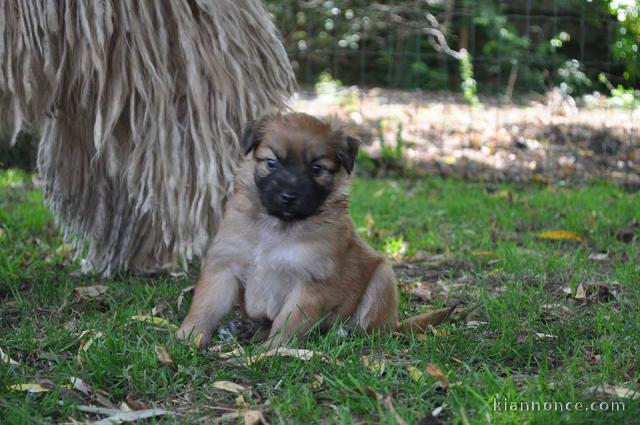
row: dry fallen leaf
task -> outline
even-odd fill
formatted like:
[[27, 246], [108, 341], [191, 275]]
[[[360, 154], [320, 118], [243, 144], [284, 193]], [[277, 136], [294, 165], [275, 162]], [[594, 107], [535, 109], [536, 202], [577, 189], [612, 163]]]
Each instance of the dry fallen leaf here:
[[186, 294], [192, 291], [195, 287], [196, 286], [190, 286], [180, 290], [180, 291], [177, 302], [177, 308], [180, 309], [181, 305]]
[[474, 251], [473, 250], [472, 255], [477, 257], [494, 258], [498, 258], [498, 257], [495, 253], [488, 251]]
[[430, 290], [426, 288], [419, 286], [417, 287], [410, 288], [409, 292], [413, 295], [420, 299], [424, 301], [431, 301], [432, 299], [432, 295]]
[[11, 365], [18, 365], [19, 363], [11, 358], [0, 348], [0, 361], [5, 362], [3, 363], [8, 363]]
[[423, 375], [423, 373], [417, 368], [413, 366], [408, 366], [407, 369], [408, 374], [410, 378], [416, 382], [418, 382], [422, 379]]
[[245, 387], [239, 384], [234, 383], [229, 381], [217, 381], [213, 383], [214, 387], [221, 390], [237, 394], [240, 394], [245, 391]]
[[586, 302], [600, 301], [605, 302], [620, 298], [621, 295], [619, 283], [615, 282], [609, 283], [602, 282], [600, 283], [591, 283], [584, 285], [580, 284], [577, 289], [574, 297], [579, 300]]
[[94, 285], [90, 286], [85, 286], [77, 287], [74, 289], [77, 295], [84, 298], [95, 298], [106, 292], [110, 288], [104, 285]]
[[608, 258], [608, 253], [594, 253], [589, 255], [588, 259], [592, 261], [606, 261]]
[[128, 402], [122, 401], [119, 406], [120, 411], [131, 411], [136, 410], [132, 408], [126, 403]]
[[470, 329], [475, 329], [488, 324], [488, 322], [482, 321], [471, 320], [471, 321], [466, 322], [466, 327]]
[[37, 393], [46, 392], [50, 391], [50, 388], [47, 388], [39, 384], [31, 383], [23, 383], [19, 384], [14, 384], [9, 386], [8, 388], [13, 390], [26, 392], [33, 393]]
[[169, 322], [168, 320], [159, 317], [147, 315], [137, 315], [130, 318], [133, 320], [151, 324], [168, 328], [175, 331], [179, 327]]
[[173, 361], [163, 346], [156, 346], [155, 348], [155, 352], [157, 357], [160, 362], [168, 366], [172, 366], [174, 365]]
[[92, 392], [92, 390], [90, 386], [85, 382], [81, 379], [76, 377], [71, 377], [69, 378], [72, 384], [74, 389], [80, 392], [86, 396], [90, 396]]
[[222, 353], [222, 352], [218, 354], [218, 357], [222, 359], [228, 359], [238, 357], [244, 355], [245, 351], [244, 351], [243, 347], [239, 347], [230, 351]]
[[262, 412], [255, 410], [246, 410], [243, 415], [243, 419], [244, 425], [269, 425], [265, 418]]
[[537, 239], [550, 240], [568, 240], [572, 241], [583, 242], [584, 240], [580, 235], [575, 232], [571, 231], [563, 230], [554, 230], [550, 231], [544, 231], [536, 234]]
[[73, 250], [73, 246], [67, 243], [63, 243], [56, 250], [45, 258], [45, 262], [50, 264], [51, 263], [55, 263], [59, 259], [65, 261], [69, 259]]
[[[102, 337], [102, 332], [97, 332], [92, 336], [86, 340], [81, 341], [80, 345], [76, 359], [79, 364], [83, 364], [83, 362], [82, 353], [86, 352], [94, 343], [98, 338]], [[82, 333], [81, 337], [88, 332], [89, 331], [86, 331]]]
[[598, 385], [588, 388], [586, 392], [593, 394], [600, 394], [604, 395], [613, 396], [619, 398], [635, 400], [636, 399], [640, 399], [640, 390], [635, 390], [619, 385], [601, 384], [603, 385]]
[[407, 423], [398, 413], [393, 405], [393, 404], [392, 400], [390, 396], [388, 396], [383, 399], [381, 398], [383, 397], [378, 395], [377, 397], [380, 404], [386, 406], [386, 408], [390, 411], [394, 418], [395, 423], [398, 425], [407, 425]]
[[146, 410], [152, 408], [152, 404], [139, 400], [134, 397], [132, 393], [128, 393], [126, 399], [126, 406], [129, 408], [133, 410]]
[[430, 362], [427, 366], [427, 373], [438, 380], [444, 389], [448, 391], [449, 387], [449, 384], [444, 374], [438, 367], [431, 363]]
[[324, 379], [323, 375], [317, 374], [313, 377], [315, 377], [314, 381], [311, 384], [311, 388], [315, 390], [319, 389], [322, 386]]
[[124, 422], [133, 422], [152, 417], [160, 416], [168, 414], [168, 412], [164, 410], [160, 409], [148, 409], [144, 410], [120, 411], [119, 412], [99, 421], [93, 423], [93, 425], [103, 425], [118, 424]]
[[235, 404], [240, 408], [245, 408], [249, 407], [249, 403], [247, 402], [242, 394], [239, 394], [235, 399]]
[[457, 306], [453, 306], [451, 307], [445, 308], [426, 313], [409, 318], [401, 322], [398, 329], [400, 332], [406, 335], [410, 335], [416, 333], [423, 333], [431, 326], [436, 326], [447, 321]]
[[323, 353], [316, 351], [301, 349], [296, 349], [284, 347], [278, 347], [270, 350], [266, 352], [240, 359], [238, 358], [233, 358], [226, 361], [230, 363], [241, 365], [250, 365], [260, 361], [268, 357], [278, 356], [285, 357], [291, 357], [305, 361], [309, 361], [314, 357], [319, 357], [328, 364], [331, 360]]
[[557, 336], [549, 334], [534, 332], [534, 333], [538, 338], [543, 339], [554, 339], [558, 338]]
[[384, 359], [371, 359], [367, 356], [363, 356], [362, 359], [364, 366], [372, 371], [377, 375], [383, 375], [385, 371], [386, 367], [386, 363]]

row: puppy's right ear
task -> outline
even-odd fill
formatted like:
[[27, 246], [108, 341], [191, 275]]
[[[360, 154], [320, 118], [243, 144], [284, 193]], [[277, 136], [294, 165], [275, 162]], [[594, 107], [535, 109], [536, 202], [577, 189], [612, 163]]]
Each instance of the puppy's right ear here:
[[247, 155], [256, 148], [260, 141], [261, 137], [257, 129], [256, 122], [251, 120], [246, 126], [242, 137], [240, 143], [242, 149], [245, 156]]

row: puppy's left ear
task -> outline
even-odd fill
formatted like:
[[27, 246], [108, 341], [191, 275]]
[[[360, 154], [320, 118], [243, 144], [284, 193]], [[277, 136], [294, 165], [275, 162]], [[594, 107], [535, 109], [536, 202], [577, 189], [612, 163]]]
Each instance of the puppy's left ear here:
[[245, 156], [249, 154], [260, 143], [261, 135], [257, 129], [256, 121], [250, 121], [246, 126], [242, 137], [240, 141], [240, 146]]
[[358, 139], [350, 136], [346, 136], [344, 141], [337, 151], [337, 157], [338, 161], [346, 170], [350, 175], [353, 170], [355, 163], [355, 161], [360, 143]]

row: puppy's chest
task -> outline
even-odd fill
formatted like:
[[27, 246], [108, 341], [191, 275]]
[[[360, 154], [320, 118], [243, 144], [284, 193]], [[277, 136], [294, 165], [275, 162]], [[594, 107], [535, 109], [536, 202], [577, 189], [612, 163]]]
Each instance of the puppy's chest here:
[[321, 240], [311, 237], [307, 238], [301, 237], [283, 236], [277, 232], [265, 231], [256, 237], [250, 263], [255, 271], [268, 273], [272, 275], [280, 275], [285, 278], [302, 282], [306, 281], [323, 280], [330, 276], [335, 268], [335, 262], [330, 247]]
[[248, 314], [253, 317], [261, 317], [265, 316], [273, 320], [287, 300], [292, 297], [298, 297], [310, 285], [320, 284], [334, 273], [335, 267], [334, 261], [324, 244], [305, 241], [298, 238], [277, 237], [268, 233], [256, 238], [255, 244], [250, 254], [249, 266], [245, 271], [244, 279], [245, 291], [245, 308]]

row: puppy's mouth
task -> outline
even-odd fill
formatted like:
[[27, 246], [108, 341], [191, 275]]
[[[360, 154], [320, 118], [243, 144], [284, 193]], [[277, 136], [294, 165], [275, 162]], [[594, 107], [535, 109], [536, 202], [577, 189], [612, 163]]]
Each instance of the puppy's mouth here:
[[298, 221], [303, 220], [314, 214], [312, 213], [307, 213], [297, 212], [289, 210], [267, 210], [268, 214], [286, 222]]

